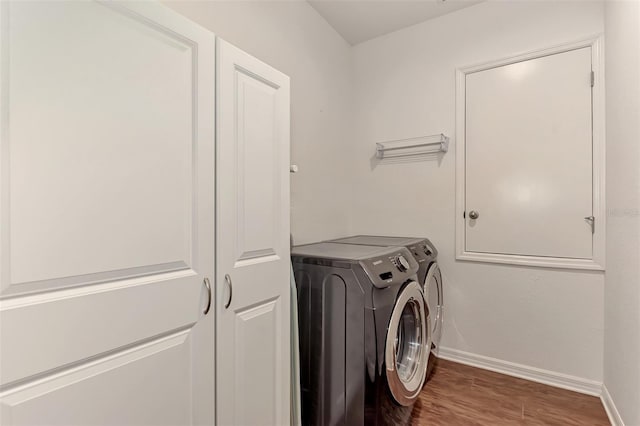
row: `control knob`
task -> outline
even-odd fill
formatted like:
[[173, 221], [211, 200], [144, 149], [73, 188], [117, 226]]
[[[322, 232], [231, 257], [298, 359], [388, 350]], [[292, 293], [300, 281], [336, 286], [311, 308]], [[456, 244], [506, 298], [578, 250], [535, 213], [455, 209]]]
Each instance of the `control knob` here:
[[410, 267], [410, 265], [406, 258], [402, 255], [398, 255], [395, 260], [395, 263], [399, 271], [403, 272], [407, 271]]

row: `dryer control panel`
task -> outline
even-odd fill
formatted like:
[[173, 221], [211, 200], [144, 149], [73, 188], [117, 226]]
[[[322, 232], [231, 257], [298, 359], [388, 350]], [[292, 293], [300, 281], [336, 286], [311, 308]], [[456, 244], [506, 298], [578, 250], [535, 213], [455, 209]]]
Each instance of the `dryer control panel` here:
[[408, 247], [416, 261], [421, 264], [421, 263], [425, 262], [429, 263], [435, 260], [437, 256], [437, 251], [433, 245], [427, 238], [421, 241]]
[[402, 284], [414, 277], [417, 273], [419, 266], [407, 248], [396, 248], [394, 250], [375, 258], [360, 260], [360, 264], [374, 285], [379, 288], [384, 288], [389, 286]]

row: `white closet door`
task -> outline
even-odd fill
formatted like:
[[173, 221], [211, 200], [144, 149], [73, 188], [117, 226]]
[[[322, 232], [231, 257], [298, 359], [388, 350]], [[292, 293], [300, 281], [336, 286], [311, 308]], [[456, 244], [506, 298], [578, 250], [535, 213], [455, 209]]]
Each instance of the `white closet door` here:
[[289, 80], [286, 76], [218, 38], [217, 106], [218, 110], [217, 131], [217, 251], [218, 304], [217, 309], [217, 420], [220, 425], [283, 425], [289, 423], [290, 376], [289, 233]]
[[161, 425], [212, 424], [214, 419], [214, 314], [202, 314], [209, 300], [203, 282], [207, 276], [213, 281], [214, 237], [214, 110], [215, 36], [157, 3], [71, 2], [1, 2], [1, 91], [0, 282], [0, 422], [4, 425]]
[[[592, 259], [592, 227], [585, 217], [594, 216], [593, 203], [591, 46], [470, 73], [466, 77], [466, 251], [474, 252], [584, 259]], [[479, 213], [475, 220], [472, 211]]]

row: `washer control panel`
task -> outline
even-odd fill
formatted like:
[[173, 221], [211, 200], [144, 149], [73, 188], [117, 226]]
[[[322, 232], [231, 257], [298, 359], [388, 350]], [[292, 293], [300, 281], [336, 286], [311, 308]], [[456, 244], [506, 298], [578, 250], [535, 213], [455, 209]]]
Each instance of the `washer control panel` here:
[[407, 258], [400, 254], [400, 255], [396, 256], [392, 261], [400, 272], [404, 272], [408, 270], [410, 267], [409, 260], [408, 262]]
[[386, 254], [378, 257], [359, 261], [360, 263], [373, 284], [377, 287], [382, 288], [397, 284], [402, 284], [417, 274], [418, 268], [418, 263], [416, 262], [408, 249], [403, 247], [394, 249]]

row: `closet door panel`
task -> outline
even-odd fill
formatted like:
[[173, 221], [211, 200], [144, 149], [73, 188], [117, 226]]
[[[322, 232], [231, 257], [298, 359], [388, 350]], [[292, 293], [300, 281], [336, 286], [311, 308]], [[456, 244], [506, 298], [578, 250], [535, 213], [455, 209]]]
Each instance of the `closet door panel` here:
[[237, 138], [235, 152], [237, 163], [236, 185], [238, 222], [236, 222], [237, 248], [237, 260], [257, 259], [272, 255], [277, 255], [276, 250], [282, 249], [277, 238], [282, 228], [280, 212], [281, 208], [281, 183], [279, 169], [282, 147], [278, 145], [277, 122], [277, 97], [279, 88], [244, 69], [238, 68], [234, 71], [237, 90], [235, 102], [237, 106]]
[[290, 321], [289, 198], [289, 81], [286, 76], [225, 42], [218, 39], [218, 86], [217, 202], [218, 256], [217, 261], [218, 301], [217, 344], [220, 349], [217, 354], [217, 400], [219, 424], [289, 424], [290, 381], [289, 340]]
[[0, 397], [2, 424], [180, 424], [214, 422], [214, 315], [203, 315], [210, 297], [203, 282], [214, 282], [214, 198], [215, 36], [160, 4], [149, 2], [95, 2], [91, 1], [23, 2], [0, 3], [0, 118], [2, 131], [0, 135]]
[[466, 149], [465, 153], [466, 181], [465, 204], [466, 208], [465, 249], [470, 252], [581, 259], [591, 259], [593, 255], [593, 228], [586, 217], [593, 216], [593, 159], [591, 63], [591, 48], [587, 47], [500, 66], [468, 74], [466, 78]]

